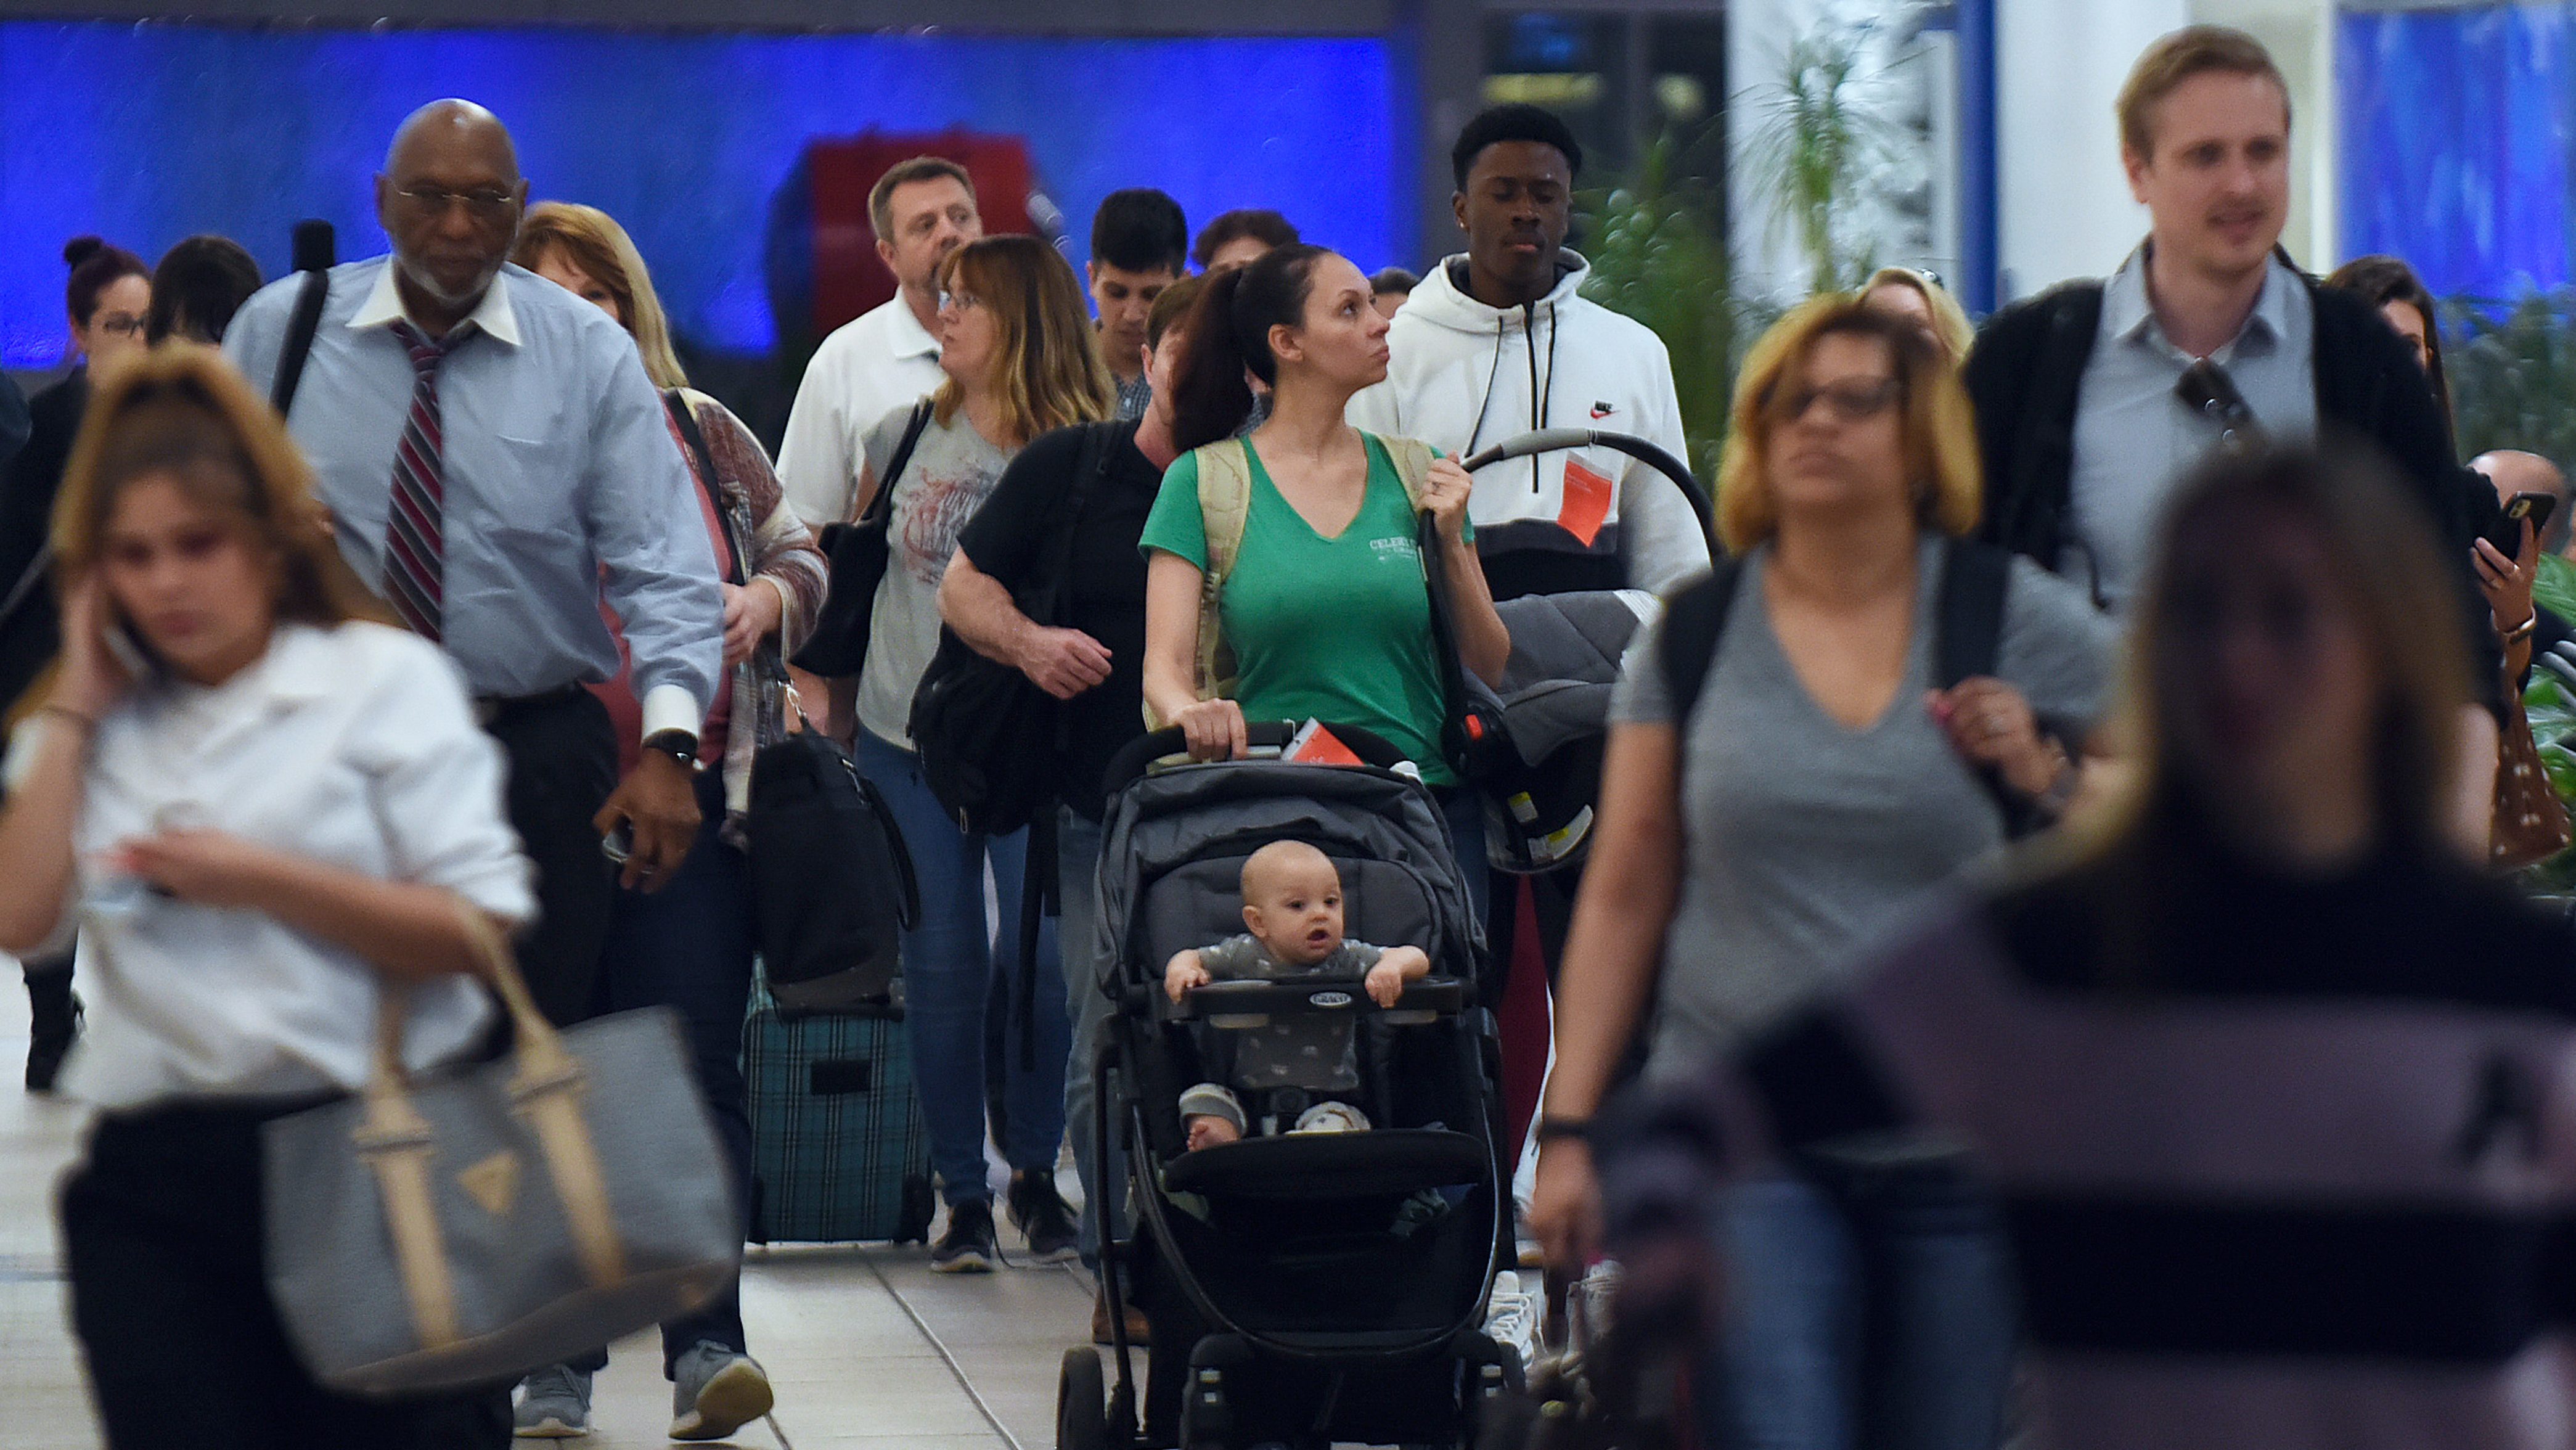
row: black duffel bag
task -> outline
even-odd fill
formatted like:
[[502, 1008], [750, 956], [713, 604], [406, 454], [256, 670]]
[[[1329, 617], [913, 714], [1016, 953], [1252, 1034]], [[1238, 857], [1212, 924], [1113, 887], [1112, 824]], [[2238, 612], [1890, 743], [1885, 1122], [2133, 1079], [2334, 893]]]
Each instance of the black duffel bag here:
[[763, 747], [755, 754], [745, 826], [751, 894], [764, 973], [773, 997], [789, 1011], [820, 1012], [891, 1008], [900, 971], [902, 934], [918, 922], [919, 898], [912, 860], [887, 805], [846, 754], [811, 725]]
[[854, 523], [825, 525], [818, 541], [828, 561], [828, 589], [808, 638], [790, 661], [798, 668], [826, 678], [854, 676], [860, 672], [868, 646], [875, 601], [889, 563], [891, 511], [895, 487], [933, 413], [932, 403], [926, 398], [916, 404], [872, 500]]
[[[915, 692], [907, 725], [927, 787], [965, 833], [999, 837], [1024, 827], [1057, 804], [1063, 706], [1016, 667], [983, 656], [951, 629], [942, 628], [940, 643]], [[1015, 606], [1031, 621], [1046, 628], [1065, 625], [1076, 521], [1099, 475], [1111, 457], [1110, 442], [1122, 424], [1085, 424], [1072, 479], [1053, 518], [1055, 550], [1041, 556], [1046, 566], [1013, 591]]]

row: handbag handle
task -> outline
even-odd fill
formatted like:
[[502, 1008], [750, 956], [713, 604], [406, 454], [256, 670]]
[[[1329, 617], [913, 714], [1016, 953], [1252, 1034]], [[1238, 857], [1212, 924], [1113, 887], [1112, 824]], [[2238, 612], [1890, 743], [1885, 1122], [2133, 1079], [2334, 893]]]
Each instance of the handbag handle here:
[[[504, 936], [485, 914], [460, 898], [454, 903], [458, 918], [512, 1024], [515, 1036], [510, 1094], [534, 1133], [585, 1274], [594, 1285], [607, 1288], [626, 1277], [624, 1258], [593, 1137], [580, 1109], [585, 1072], [554, 1026], [538, 1010]], [[376, 1033], [363, 1117], [354, 1135], [358, 1151], [376, 1172], [400, 1274], [423, 1348], [451, 1345], [462, 1338], [455, 1296], [428, 1175], [436, 1141], [433, 1128], [413, 1103], [400, 1048], [407, 1014], [404, 995], [380, 985]]]

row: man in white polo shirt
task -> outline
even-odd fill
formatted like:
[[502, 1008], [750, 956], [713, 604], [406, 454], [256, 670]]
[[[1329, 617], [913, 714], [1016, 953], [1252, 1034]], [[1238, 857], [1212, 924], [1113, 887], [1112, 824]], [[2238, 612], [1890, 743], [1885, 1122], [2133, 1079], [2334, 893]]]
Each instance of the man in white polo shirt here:
[[776, 466], [789, 504], [807, 524], [817, 527], [850, 520], [864, 432], [892, 411], [908, 406], [940, 384], [939, 345], [932, 329], [939, 308], [935, 276], [942, 258], [983, 234], [973, 184], [964, 167], [943, 158], [923, 155], [891, 167], [871, 188], [869, 207], [878, 256], [899, 280], [896, 296], [826, 337], [807, 366], [783, 439]]

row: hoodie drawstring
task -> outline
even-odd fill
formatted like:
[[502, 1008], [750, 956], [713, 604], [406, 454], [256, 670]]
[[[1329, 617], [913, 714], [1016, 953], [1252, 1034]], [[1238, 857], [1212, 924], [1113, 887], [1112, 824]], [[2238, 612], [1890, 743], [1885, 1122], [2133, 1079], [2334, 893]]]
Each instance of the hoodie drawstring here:
[[1478, 416], [1467, 443], [1460, 453], [1460, 458], [1473, 457], [1481, 437], [1481, 431], [1490, 408], [1495, 384], [1498, 379], [1505, 335], [1505, 323], [1498, 317], [1496, 325], [1496, 340], [1487, 383]]
[[[1535, 343], [1535, 301], [1523, 303], [1525, 340], [1527, 345], [1532, 393], [1531, 408], [1532, 430], [1544, 430], [1549, 422], [1556, 349], [1561, 327], [1558, 306], [1550, 304], [1550, 340], [1544, 382], [1541, 377], [1539, 359]], [[1542, 492], [1542, 474], [1539, 456], [1534, 453], [1531, 457], [1533, 495]], [[1501, 343], [1500, 323], [1498, 323], [1497, 362]], [[1491, 384], [1489, 380], [1487, 397], [1490, 401]]]

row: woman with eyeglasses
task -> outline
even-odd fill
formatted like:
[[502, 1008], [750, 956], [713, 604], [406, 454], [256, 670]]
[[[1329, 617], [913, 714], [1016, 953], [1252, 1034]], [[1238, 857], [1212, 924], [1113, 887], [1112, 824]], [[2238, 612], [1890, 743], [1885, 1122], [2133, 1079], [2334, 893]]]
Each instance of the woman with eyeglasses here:
[[[908, 729], [912, 699], [940, 641], [939, 589], [963, 529], [994, 492], [1009, 461], [1041, 433], [1112, 417], [1116, 393], [1089, 320], [1083, 288], [1062, 256], [1038, 238], [1013, 234], [971, 241], [943, 260], [938, 271], [941, 386], [918, 405], [893, 411], [867, 433], [852, 514], [864, 515], [880, 487], [892, 488], [889, 562], [876, 598], [856, 699], [856, 763], [887, 800], [916, 866], [921, 902], [919, 923], [903, 943], [908, 1030], [932, 1160], [950, 1218], [929, 1259], [934, 1272], [984, 1272], [999, 1262], [985, 1163], [985, 1016], [996, 957], [1016, 954], [1027, 836], [975, 837], [963, 833], [926, 785]], [[1077, 1225], [1053, 1183], [1064, 1122], [1064, 1075], [1070, 1036], [1063, 994], [1040, 989], [1016, 1007], [1032, 1016], [1039, 1047], [1033, 1068], [1014, 1046], [1003, 1069], [1009, 1210], [1038, 1262], [1062, 1261], [1077, 1253]], [[986, 914], [984, 879], [989, 865], [1010, 927], [997, 935]], [[1039, 982], [1060, 980], [1052, 930], [1041, 933]]]
[[[53, 506], [91, 395], [91, 380], [146, 349], [145, 328], [151, 300], [150, 271], [141, 258], [94, 235], [67, 242], [62, 254], [70, 270], [66, 299], [71, 338], [69, 373], [28, 400], [31, 433], [0, 479], [0, 709], [23, 694], [59, 647], [59, 621], [46, 541]], [[72, 956], [67, 952], [23, 965], [33, 1015], [25, 1084], [32, 1092], [50, 1092], [78, 1029], [79, 1008], [71, 987]]]
[[[1734, 559], [1699, 596], [1684, 591], [1632, 648], [1614, 704], [1593, 848], [1566, 947], [1531, 1221], [1556, 1264], [1577, 1269], [1597, 1252], [1599, 1207], [1585, 1132], [1640, 1024], [1652, 1020], [1649, 1077], [1683, 1075], [1836, 990], [1854, 952], [1931, 890], [2003, 847], [2015, 822], [2053, 814], [2074, 791], [2078, 750], [2106, 702], [2112, 630], [2077, 590], [2025, 561], [1984, 556], [2003, 580], [1991, 674], [1936, 688], [1946, 572], [1970, 554], [1981, 488], [1970, 407], [1956, 373], [1912, 324], [1855, 296], [1835, 295], [1796, 309], [1757, 344], [1739, 381], [1718, 499], [1720, 531]], [[1729, 1245], [1730, 1325], [1700, 1394], [1707, 1444], [1796, 1450], [1892, 1445], [1938, 1450], [1990, 1450], [2000, 1437], [2013, 1325], [2001, 1242], [1989, 1210], [1940, 1144], [1893, 1136], [1798, 1158], [1789, 1171], [1735, 1187], [1707, 1207]], [[1720, 588], [1726, 609], [1690, 660], [1663, 639]]]

